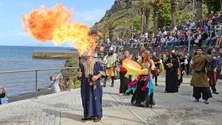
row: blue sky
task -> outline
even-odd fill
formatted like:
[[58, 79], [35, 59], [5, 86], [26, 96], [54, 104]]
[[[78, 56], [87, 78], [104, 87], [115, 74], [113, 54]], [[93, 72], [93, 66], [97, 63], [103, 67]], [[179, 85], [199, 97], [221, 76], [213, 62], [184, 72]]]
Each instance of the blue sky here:
[[[77, 22], [87, 24], [88, 26], [92, 26], [95, 22], [99, 21], [105, 14], [106, 10], [110, 9], [114, 2], [114, 0], [0, 0], [0, 45], [13, 45], [18, 46], [16, 45], [25, 46], [52, 46], [54, 45], [50, 42], [46, 43], [47, 44], [42, 44], [34, 40], [24, 32], [23, 33], [22, 26], [21, 15], [24, 14], [30, 14], [30, 12], [34, 9], [39, 9], [40, 5], [44, 5], [48, 8], [50, 8], [54, 6], [59, 3], [69, 9], [73, 9], [74, 11], [74, 20]], [[62, 46], [67, 46], [66, 44]]]

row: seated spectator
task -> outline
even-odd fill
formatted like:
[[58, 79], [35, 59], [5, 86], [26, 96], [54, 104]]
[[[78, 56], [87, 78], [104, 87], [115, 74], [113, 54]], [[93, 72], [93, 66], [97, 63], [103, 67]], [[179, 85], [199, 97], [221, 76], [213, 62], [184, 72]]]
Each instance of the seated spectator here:
[[62, 76], [61, 72], [57, 77], [51, 76], [50, 78], [51, 84], [50, 88], [52, 85], [53, 89], [53, 90], [55, 93], [60, 92], [61, 92], [59, 85], [59, 81], [58, 80], [60, 76]]
[[172, 37], [167, 37], [165, 46], [168, 47], [166, 46], [171, 46], [171, 43], [170, 38]]
[[209, 36], [206, 40], [206, 44], [208, 47], [208, 45], [212, 46], [215, 45], [216, 41], [216, 35], [214, 31], [211, 31], [210, 38]]
[[6, 93], [6, 88], [4, 86], [3, 88], [0, 88], [1, 89], [2, 89], [2, 93], [0, 95], [0, 105], [3, 104], [7, 104], [8, 102], [8, 98], [6, 98], [7, 94]]
[[221, 27], [217, 26], [217, 31], [216, 29], [217, 34], [217, 38], [216, 45], [215, 47], [217, 48], [221, 48], [220, 47], [222, 40], [222, 29], [218, 29]]

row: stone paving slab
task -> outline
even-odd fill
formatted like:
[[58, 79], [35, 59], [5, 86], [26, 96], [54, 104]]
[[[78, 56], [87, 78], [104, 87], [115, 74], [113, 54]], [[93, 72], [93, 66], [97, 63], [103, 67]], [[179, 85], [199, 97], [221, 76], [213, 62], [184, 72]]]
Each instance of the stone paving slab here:
[[65, 111], [61, 113], [61, 125], [94, 125], [94, 124], [97, 125], [144, 125], [144, 123], [142, 122], [128, 110], [114, 110], [112, 111], [108, 110], [104, 110], [104, 115], [101, 121], [97, 123], [95, 123], [92, 121], [81, 121], [82, 116], [82, 112], [80, 111]]
[[[110, 87], [110, 83], [107, 83], [107, 87], [104, 88], [103, 97], [103, 103], [104, 117], [101, 122], [101, 124], [111, 124], [110, 121], [114, 122], [117, 120], [107, 115], [112, 115], [113, 111], [116, 117], [115, 111], [121, 112], [128, 111], [132, 114], [136, 117], [139, 122], [140, 120], [142, 125], [144, 123], [147, 125], [209, 125], [207, 124], [216, 125], [220, 125], [222, 122], [222, 82], [220, 81], [217, 82], [217, 89], [220, 94], [216, 95], [214, 94], [210, 101], [209, 105], [204, 104], [202, 99], [199, 103], [193, 103], [194, 97], [193, 99], [192, 94], [193, 88], [189, 85], [190, 81], [190, 76], [184, 78], [184, 82], [179, 89], [179, 93], [164, 93], [165, 85], [165, 75], [158, 76], [158, 82], [159, 86], [156, 86], [155, 89], [154, 97], [156, 104], [152, 109], [148, 108], [135, 107], [130, 104], [131, 96], [119, 96], [119, 80], [115, 80], [114, 87]], [[61, 125], [62, 121], [61, 116], [62, 113], [67, 112], [73, 113], [78, 116], [74, 118], [71, 116], [74, 114], [68, 115], [66, 114], [68, 118], [65, 119], [69, 120], [76, 119], [78, 122], [82, 117], [82, 106], [81, 102], [80, 89], [75, 89], [68, 92], [64, 92], [38, 97], [38, 99], [31, 99], [23, 100], [16, 102], [10, 103], [6, 105], [1, 105], [0, 110], [2, 114], [0, 118], [0, 121], [11, 121], [11, 123], [19, 123], [18, 120], [22, 124], [28, 122], [32, 125]], [[122, 117], [120, 124], [126, 123]], [[124, 119], [129, 119], [127, 115]], [[124, 113], [120, 116], [126, 116]], [[94, 122], [89, 122], [90, 125]], [[64, 124], [67, 122], [63, 122]]]
[[30, 125], [30, 122], [21, 121], [17, 122], [12, 122], [4, 121], [0, 121], [0, 125]]

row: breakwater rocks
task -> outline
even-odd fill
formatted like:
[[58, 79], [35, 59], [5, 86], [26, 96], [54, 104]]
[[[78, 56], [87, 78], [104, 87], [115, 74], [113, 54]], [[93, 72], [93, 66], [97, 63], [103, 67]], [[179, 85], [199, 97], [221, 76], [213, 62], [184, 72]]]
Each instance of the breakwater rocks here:
[[35, 59], [64, 59], [77, 58], [78, 60], [78, 53], [72, 52], [33, 52], [32, 54], [32, 58]]

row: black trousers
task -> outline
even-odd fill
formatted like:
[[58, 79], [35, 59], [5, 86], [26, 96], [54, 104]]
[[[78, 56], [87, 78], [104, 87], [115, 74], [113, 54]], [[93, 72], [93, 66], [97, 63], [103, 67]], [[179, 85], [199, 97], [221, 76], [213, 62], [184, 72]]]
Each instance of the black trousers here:
[[201, 98], [201, 93], [202, 95], [202, 99], [205, 100], [206, 100], [212, 97], [212, 95], [209, 87], [193, 87], [193, 97], [198, 100]]
[[153, 77], [155, 78], [155, 84], [157, 84], [158, 77], [157, 79], [158, 76]]
[[[112, 76], [111, 79], [112, 80], [111, 85], [114, 85], [115, 76]], [[107, 75], [104, 80], [104, 84], [105, 86], [108, 78], [108, 77]]]

